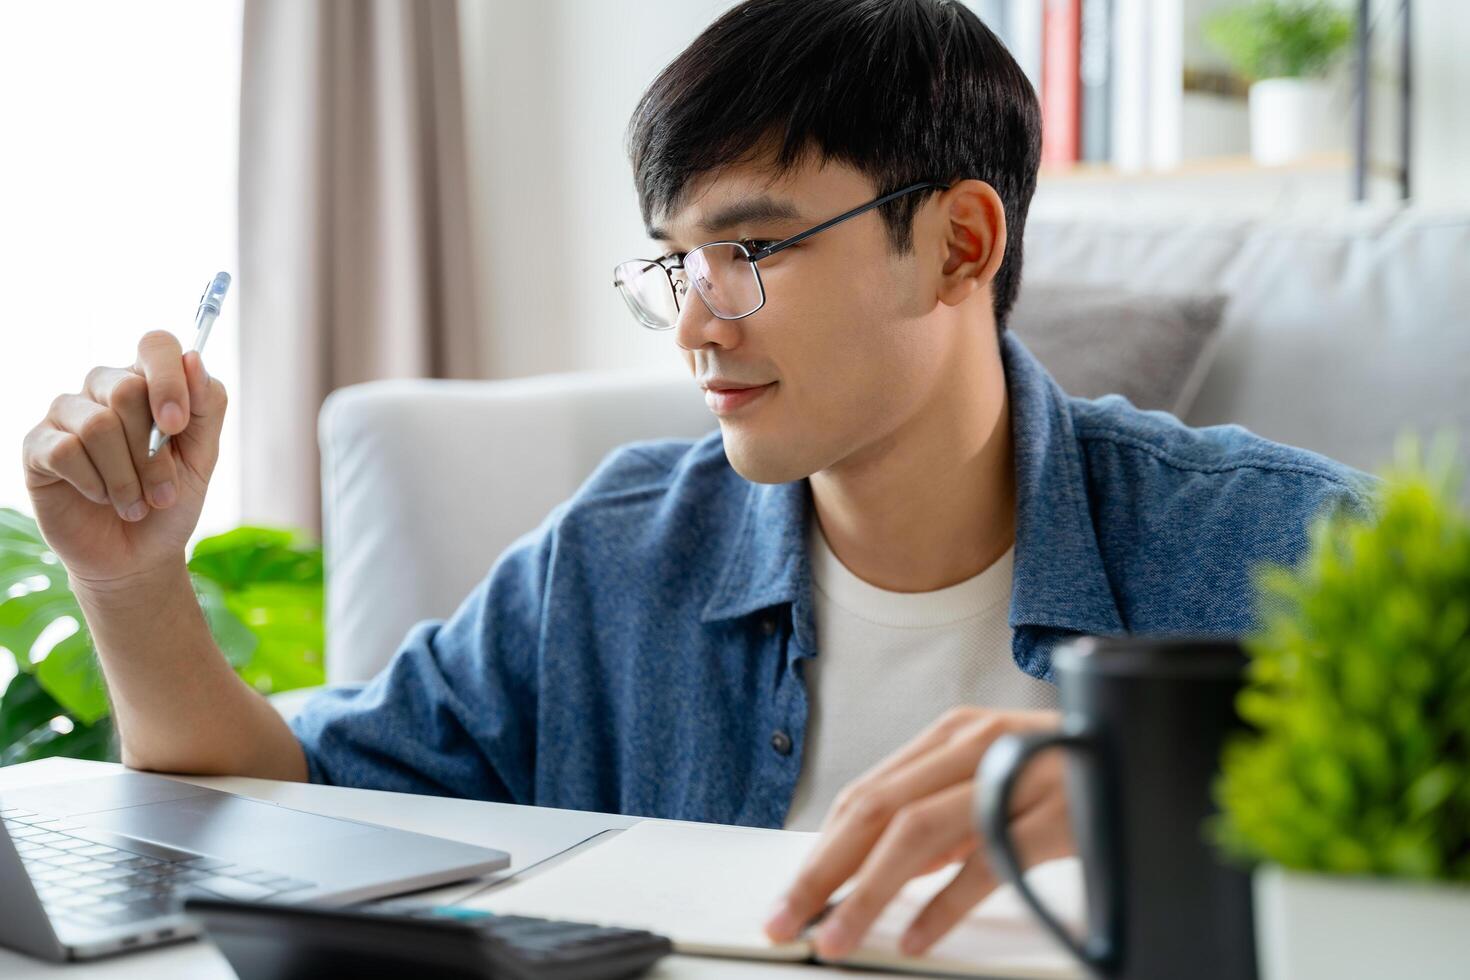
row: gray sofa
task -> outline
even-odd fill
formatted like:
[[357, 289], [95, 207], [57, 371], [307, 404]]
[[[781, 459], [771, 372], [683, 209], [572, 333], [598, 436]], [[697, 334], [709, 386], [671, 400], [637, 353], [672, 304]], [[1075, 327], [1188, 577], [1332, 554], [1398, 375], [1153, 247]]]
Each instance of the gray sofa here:
[[[1470, 433], [1470, 215], [1411, 212], [1347, 213], [1329, 222], [1065, 220], [1035, 219], [1026, 232], [1025, 289], [1060, 283], [1118, 286], [1147, 293], [1227, 295], [1221, 329], [1182, 415], [1189, 424], [1239, 423], [1267, 437], [1313, 449], [1361, 468], [1376, 468], [1388, 458], [1397, 432], [1451, 426]], [[328, 586], [328, 670], [330, 682], [362, 681], [382, 668], [414, 621], [449, 615], [505, 548], [568, 496], [612, 447], [635, 439], [703, 434], [715, 423], [687, 377], [664, 375], [560, 375], [501, 382], [388, 381], [346, 388], [330, 396], [320, 417]]]

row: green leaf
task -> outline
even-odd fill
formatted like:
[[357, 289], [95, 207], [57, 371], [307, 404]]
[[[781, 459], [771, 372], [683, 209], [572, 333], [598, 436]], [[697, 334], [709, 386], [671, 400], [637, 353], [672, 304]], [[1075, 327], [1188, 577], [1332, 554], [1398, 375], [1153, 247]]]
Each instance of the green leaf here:
[[109, 714], [110, 707], [104, 682], [89, 633], [84, 627], [57, 643], [45, 659], [35, 666], [35, 674], [39, 683], [65, 710], [68, 716], [82, 725], [92, 725]]
[[1260, 628], [1243, 642], [1251, 661], [1237, 707], [1256, 733], [1228, 744], [1214, 791], [1222, 812], [1211, 833], [1236, 858], [1316, 871], [1470, 881], [1470, 517], [1457, 501], [1463, 472], [1441, 439], [1425, 464], [1416, 441], [1402, 440], [1396, 462], [1378, 489], [1371, 516], [1338, 511], [1314, 521], [1307, 551], [1296, 567], [1254, 569]]
[[6, 765], [17, 764], [54, 756], [102, 761], [118, 761], [113, 739], [113, 728], [110, 720], [104, 720], [93, 726], [78, 726], [68, 733], [57, 732], [48, 728], [37, 731], [34, 735], [11, 747], [0, 759]]
[[[41, 686], [33, 675], [22, 673], [13, 677], [0, 700], [0, 750], [17, 742], [37, 729], [47, 725], [54, 717], [63, 714], [63, 709]], [[4, 765], [11, 763], [0, 758]]]
[[299, 532], [250, 526], [245, 526], [223, 534], [200, 540], [189, 563], [190, 572], [213, 579], [228, 590], [266, 582], [294, 582], [305, 585], [320, 585], [323, 580], [323, 562], [320, 548], [312, 544]]
[[1356, 27], [1351, 16], [1329, 0], [1253, 0], [1248, 3], [1234, 5], [1206, 18], [1203, 25], [1206, 40], [1230, 61], [1235, 70], [1251, 80], [1267, 78], [1323, 76], [1352, 43]]
[[295, 531], [248, 526], [200, 541], [189, 564], [192, 573], [221, 587], [228, 610], [254, 639], [249, 658], [238, 661], [239, 675], [264, 694], [324, 683], [323, 561], [320, 548]]
[[[64, 570], [46, 545], [33, 518], [0, 507], [0, 646], [12, 651], [19, 671], [0, 700], [0, 765], [58, 754], [111, 759], [112, 735], [107, 694], [92, 641]], [[255, 688], [270, 693], [324, 682], [323, 559], [320, 546], [297, 530], [245, 526], [199, 541], [189, 564], [194, 590], [214, 640], [237, 672]], [[58, 642], [34, 665], [29, 658], [38, 638], [59, 619], [70, 616], [78, 625], [77, 631]], [[61, 715], [75, 726], [65, 733], [52, 729], [50, 721]], [[38, 587], [10, 597], [9, 590], [22, 582]]]
[[257, 637], [230, 608], [226, 591], [214, 580], [196, 575], [193, 579], [195, 592], [213, 637], [228, 661], [237, 670], [250, 662], [259, 642]]
[[[56, 619], [70, 616], [80, 621], [81, 612], [70, 592], [65, 571], [46, 546], [33, 520], [11, 509], [0, 507], [0, 645], [13, 652], [18, 671], [31, 670], [30, 653], [37, 639]], [[11, 589], [32, 580], [45, 583], [12, 596]]]
[[320, 588], [273, 582], [268, 582], [244, 588], [232, 594], [228, 601], [230, 608], [261, 641], [250, 664], [241, 670], [241, 676], [259, 691], [266, 694], [321, 684], [324, 680], [325, 632]]
[[31, 518], [10, 508], [0, 508], [0, 540], [10, 540], [28, 542], [43, 541], [37, 523]]
[[23, 670], [30, 670], [30, 654], [36, 641], [44, 631], [60, 618], [69, 617], [81, 621], [82, 613], [73, 596], [65, 588], [54, 586], [7, 599], [0, 601], [0, 645], [10, 649], [17, 659], [18, 666]]
[[1430, 815], [1449, 800], [1455, 788], [1455, 780], [1463, 774], [1458, 772], [1453, 765], [1447, 763], [1439, 765], [1417, 777], [1409, 787], [1406, 796], [1409, 814], [1417, 818], [1422, 818]]

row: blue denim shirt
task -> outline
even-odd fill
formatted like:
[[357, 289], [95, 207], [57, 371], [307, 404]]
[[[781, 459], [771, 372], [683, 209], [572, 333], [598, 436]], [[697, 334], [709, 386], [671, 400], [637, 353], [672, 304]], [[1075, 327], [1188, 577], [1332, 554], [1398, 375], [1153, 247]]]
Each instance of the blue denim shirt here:
[[[506, 551], [449, 620], [417, 623], [383, 672], [361, 689], [322, 692], [292, 721], [314, 781], [400, 791], [769, 827], [782, 826], [797, 780], [809, 715], [801, 661], [819, 655], [805, 538], [811, 508], [809, 480], [773, 485], [752, 484], [732, 470], [717, 431], [698, 441], [653, 441], [622, 446], [607, 458], [579, 491]], [[1067, 397], [1016, 337], [1006, 333], [1001, 344], [1013, 427], [1018, 500], [1010, 622], [1016, 667], [1048, 681], [1054, 645], [1077, 634], [1178, 633], [1239, 635], [1253, 623], [1249, 569], [1260, 561], [1291, 562], [1304, 551], [1309, 520], [1327, 503], [1370, 513], [1372, 479], [1317, 455], [1266, 441], [1235, 425], [1191, 430], [1166, 413], [1140, 411], [1119, 395], [1090, 401]]]

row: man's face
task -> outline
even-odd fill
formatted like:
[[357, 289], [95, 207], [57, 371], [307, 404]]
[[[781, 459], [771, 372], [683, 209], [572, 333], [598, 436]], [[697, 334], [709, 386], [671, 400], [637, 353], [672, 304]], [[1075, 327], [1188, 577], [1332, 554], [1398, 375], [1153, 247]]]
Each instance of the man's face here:
[[[739, 474], [754, 482], [777, 483], [800, 479], [822, 470], [875, 457], [906, 421], [919, 414], [938, 387], [956, 339], [949, 321], [933, 317], [945, 247], [934, 198], [926, 201], [915, 224], [915, 248], [905, 256], [890, 253], [885, 227], [876, 209], [834, 226], [758, 262], [767, 300], [758, 312], [737, 320], [716, 319], [690, 285], [674, 333], [688, 367], [719, 419], [727, 458]], [[670, 251], [684, 252], [712, 240], [783, 239], [873, 199], [878, 194], [868, 179], [842, 164], [806, 165], [775, 181], [759, 166], [732, 167], [695, 181], [673, 213], [656, 222]], [[791, 217], [748, 219], [710, 228], [711, 217], [762, 197], [792, 207]], [[743, 394], [718, 392], [729, 387], [764, 386]]]

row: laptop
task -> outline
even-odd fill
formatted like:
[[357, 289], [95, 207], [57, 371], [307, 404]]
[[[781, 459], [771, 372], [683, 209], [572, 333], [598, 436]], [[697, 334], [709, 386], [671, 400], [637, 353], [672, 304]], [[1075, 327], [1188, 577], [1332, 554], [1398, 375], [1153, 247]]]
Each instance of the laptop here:
[[0, 802], [0, 944], [52, 961], [77, 960], [194, 937], [200, 927], [178, 910], [182, 898], [190, 894], [244, 900], [342, 905], [441, 885], [506, 868], [511, 860], [505, 852], [344, 819], [327, 817], [143, 773], [125, 773], [3, 792]]

